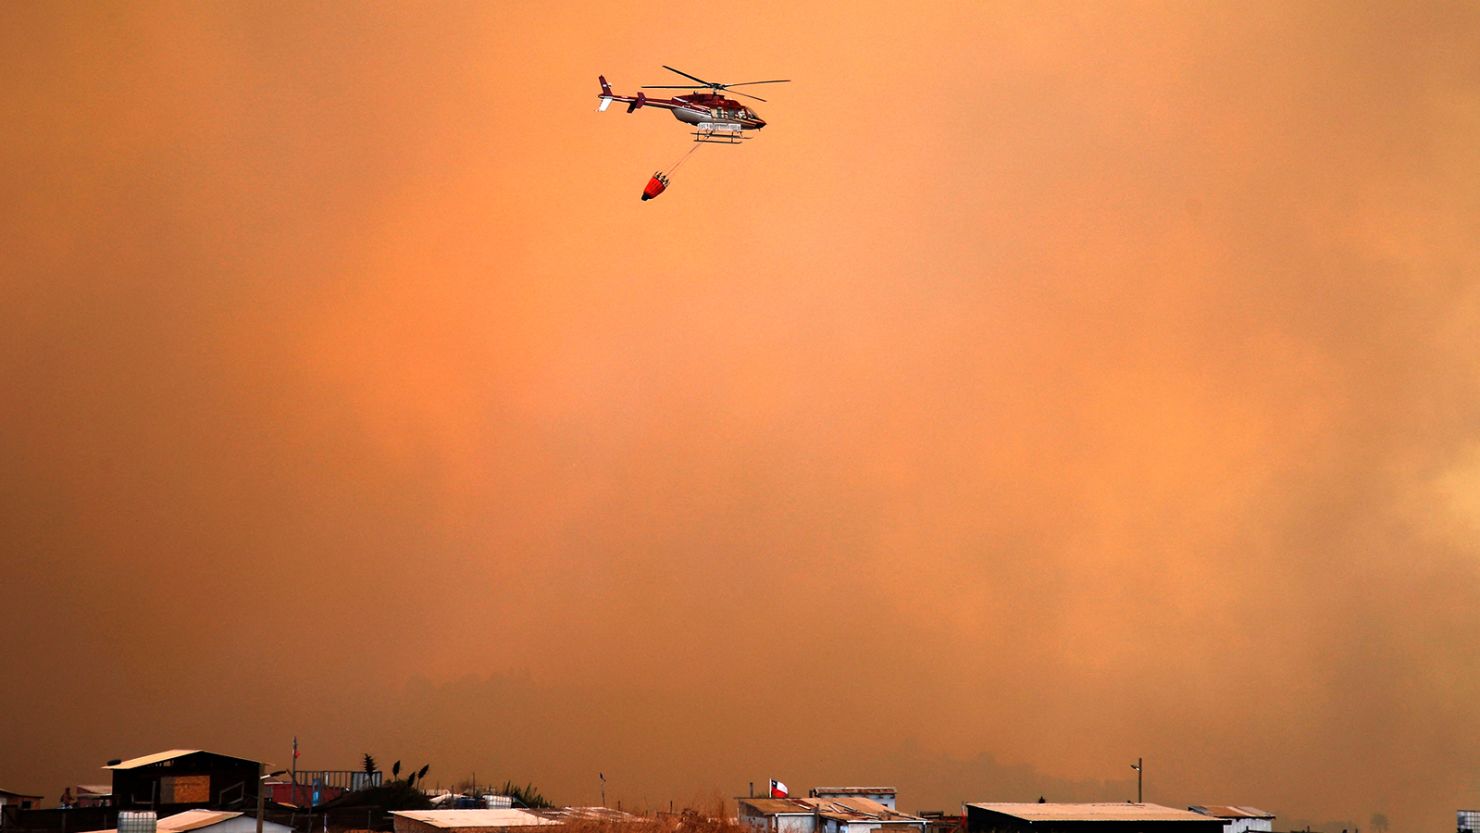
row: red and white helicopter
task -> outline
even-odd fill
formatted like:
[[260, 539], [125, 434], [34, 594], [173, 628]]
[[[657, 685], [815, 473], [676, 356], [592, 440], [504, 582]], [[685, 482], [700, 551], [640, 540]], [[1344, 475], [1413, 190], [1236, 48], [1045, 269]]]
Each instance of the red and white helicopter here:
[[[733, 87], [777, 83], [788, 83], [790, 79], [783, 79], [725, 84], [710, 82], [664, 64], [663, 68], [697, 83], [689, 85], [645, 85], [641, 89], [668, 89], [706, 90], [710, 92], [681, 95], [671, 99], [651, 98], [641, 91], [634, 97], [616, 95], [604, 77], [600, 76], [599, 111], [605, 111], [613, 101], [626, 103], [628, 114], [642, 107], [654, 107], [670, 110], [679, 121], [694, 126], [695, 142], [736, 144], [747, 137], [742, 132], [766, 127], [766, 121], [751, 109], [721, 94]], [[734, 94], [764, 102], [763, 98], [735, 90]]]

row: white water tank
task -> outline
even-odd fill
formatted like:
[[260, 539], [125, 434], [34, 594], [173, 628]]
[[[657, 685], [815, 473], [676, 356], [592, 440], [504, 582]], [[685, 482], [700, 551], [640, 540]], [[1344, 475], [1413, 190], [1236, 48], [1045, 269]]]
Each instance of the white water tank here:
[[157, 833], [157, 814], [153, 811], [120, 811], [118, 815], [118, 833]]

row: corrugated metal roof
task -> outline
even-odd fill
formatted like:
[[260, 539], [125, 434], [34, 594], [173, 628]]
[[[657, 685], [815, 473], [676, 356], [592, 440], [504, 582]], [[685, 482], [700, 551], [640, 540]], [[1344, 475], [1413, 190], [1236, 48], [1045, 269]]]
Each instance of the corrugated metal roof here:
[[394, 811], [392, 815], [399, 816], [443, 829], [484, 827], [495, 828], [554, 825], [562, 823], [522, 809], [463, 809], [451, 810]]
[[188, 755], [202, 753], [250, 763], [260, 763], [251, 759], [203, 750], [193, 749], [174, 749], [123, 761], [117, 764], [105, 765], [102, 769], [115, 770], [127, 770], [159, 763]]
[[162, 830], [176, 831], [182, 833], [210, 826], [243, 815], [242, 812], [219, 811], [203, 809], [193, 809], [158, 819], [157, 827]]
[[1209, 821], [1211, 817], [1194, 812], [1148, 803], [1111, 802], [1091, 803], [1046, 803], [1026, 802], [1022, 803], [973, 803], [966, 805], [1010, 816], [1030, 822], [1051, 821]]
[[79, 796], [85, 795], [90, 796], [109, 796], [113, 793], [111, 785], [90, 785], [85, 784], [76, 786]]
[[43, 796], [27, 794], [3, 789], [0, 789], [0, 795], [9, 796], [19, 798], [42, 799]]
[[1215, 817], [1227, 819], [1245, 818], [1268, 819], [1274, 819], [1275, 815], [1259, 808], [1246, 805], [1196, 805], [1188, 808], [1192, 811]]
[[108, 765], [102, 768], [111, 770], [128, 770], [196, 753], [202, 750], [174, 749], [123, 761], [117, 764]]
[[819, 815], [843, 821], [867, 821], [872, 820], [894, 822], [923, 822], [922, 818], [892, 810], [879, 802], [859, 796], [846, 796], [834, 798], [810, 798], [802, 800], [815, 806]]
[[795, 814], [804, 815], [816, 814], [829, 818], [845, 821], [873, 820], [899, 822], [923, 822], [922, 818], [895, 811], [876, 801], [859, 796], [844, 796], [833, 798], [819, 798], [813, 797], [792, 799], [752, 798], [737, 799], [739, 804], [748, 806], [761, 815], [769, 816]]
[[738, 803], [750, 806], [762, 815], [797, 814], [810, 814], [814, 812], [814, 806], [800, 799], [745, 798], [738, 799]]

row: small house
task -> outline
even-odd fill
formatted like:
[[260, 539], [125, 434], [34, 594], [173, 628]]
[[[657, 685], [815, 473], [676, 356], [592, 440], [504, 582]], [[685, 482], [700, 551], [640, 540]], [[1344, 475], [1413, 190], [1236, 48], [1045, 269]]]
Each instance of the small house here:
[[176, 749], [126, 760], [110, 762], [103, 768], [112, 771], [113, 780], [111, 792], [115, 806], [121, 809], [151, 809], [163, 815], [188, 809], [238, 809], [255, 803], [262, 764], [252, 760], [200, 750]]
[[1191, 811], [1221, 819], [1225, 822], [1224, 833], [1267, 833], [1273, 829], [1274, 814], [1255, 807], [1244, 805], [1196, 805], [1188, 807]]

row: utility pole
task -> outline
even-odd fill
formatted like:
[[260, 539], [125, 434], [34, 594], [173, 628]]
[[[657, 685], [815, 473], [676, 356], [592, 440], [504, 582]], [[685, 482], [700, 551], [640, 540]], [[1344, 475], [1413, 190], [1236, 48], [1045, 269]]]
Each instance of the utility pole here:
[[265, 763], [259, 763], [259, 778], [257, 786], [256, 809], [256, 833], [263, 833], [265, 801], [265, 790], [266, 772]]
[[269, 774], [265, 771], [266, 763], [259, 763], [259, 778], [257, 786], [256, 813], [256, 833], [263, 833], [265, 802], [265, 786], [267, 779], [284, 774], [282, 769]]
[[1138, 757], [1137, 762], [1130, 767], [1137, 771], [1137, 804], [1143, 803], [1143, 758]]

